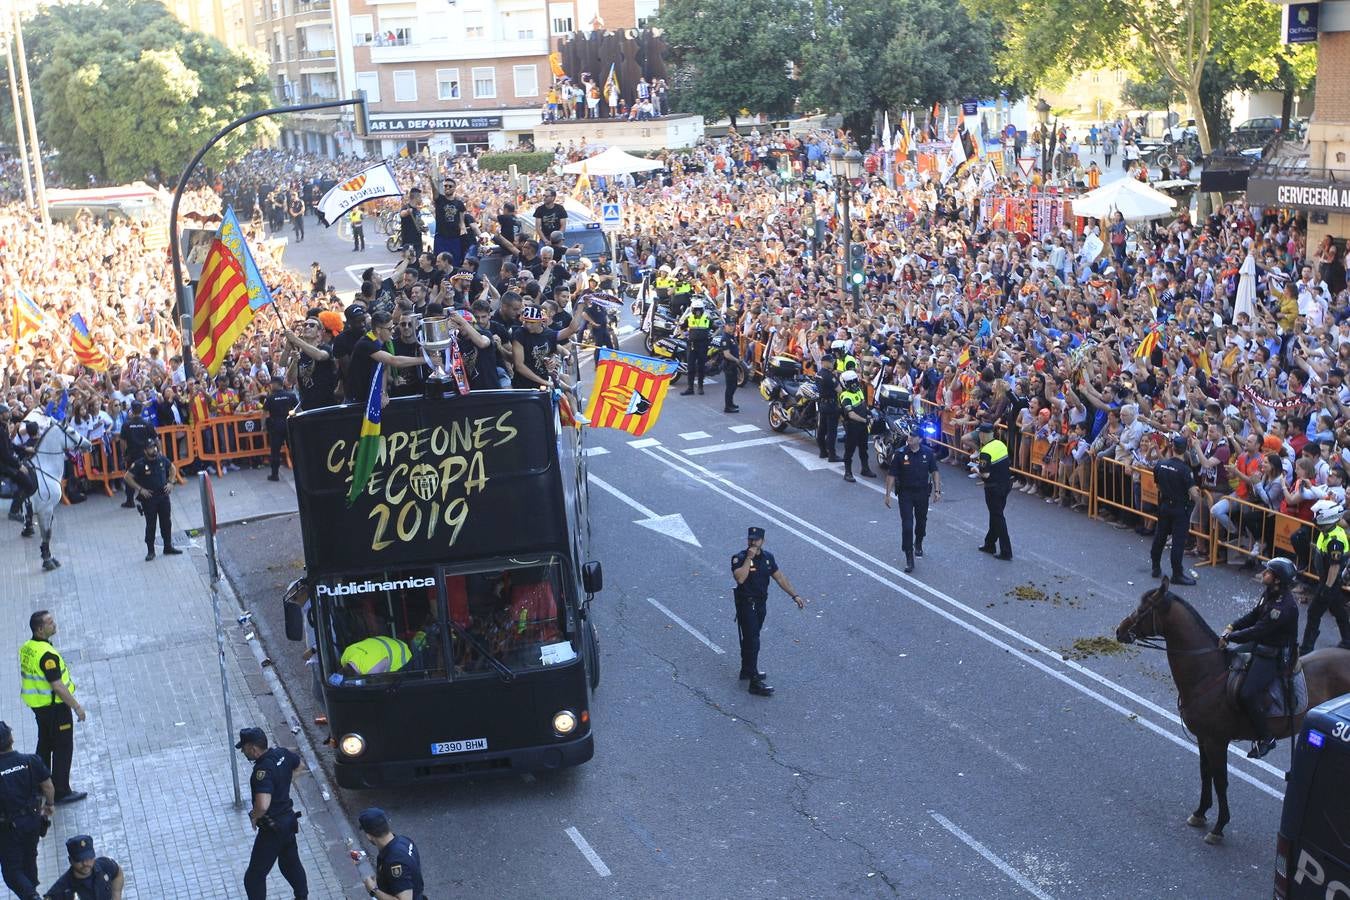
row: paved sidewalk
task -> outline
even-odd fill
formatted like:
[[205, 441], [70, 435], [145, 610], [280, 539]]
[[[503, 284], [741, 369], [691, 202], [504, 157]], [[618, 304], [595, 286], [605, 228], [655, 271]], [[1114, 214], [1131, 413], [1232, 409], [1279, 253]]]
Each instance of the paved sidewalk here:
[[[239, 898], [253, 836], [247, 817], [249, 767], [226, 734], [210, 588], [202, 546], [182, 533], [200, 523], [195, 482], [174, 491], [174, 525], [185, 554], [144, 563], [143, 519], [101, 495], [58, 512], [52, 550], [63, 566], [51, 574], [41, 571], [36, 540], [19, 539], [17, 525], [4, 521], [0, 536], [0, 569], [9, 574], [0, 590], [4, 610], [0, 623], [0, 699], [0, 716], [14, 728], [17, 748], [29, 753], [36, 745], [35, 720], [19, 699], [17, 648], [28, 636], [27, 621], [33, 609], [50, 608], [58, 621], [57, 643], [68, 662], [89, 719], [77, 725], [72, 784], [90, 794], [85, 802], [57, 809], [51, 834], [41, 843], [39, 869], [44, 889], [66, 869], [63, 839], [79, 832], [92, 834], [99, 852], [116, 858], [127, 870], [127, 898]], [[251, 649], [229, 593], [221, 593], [227, 643], [225, 656], [235, 727], [263, 722], [273, 742], [294, 747]], [[297, 804], [311, 797], [301, 828], [301, 851], [313, 899], [350, 897], [356, 869], [338, 862], [346, 848], [310, 774], [297, 775]], [[266, 482], [263, 470], [230, 474], [215, 482], [220, 522], [294, 510], [295, 499], [288, 472], [282, 484]], [[269, 881], [269, 897], [290, 898], [292, 894], [276, 869]], [[238, 768], [244, 807], [234, 808], [230, 765]]]

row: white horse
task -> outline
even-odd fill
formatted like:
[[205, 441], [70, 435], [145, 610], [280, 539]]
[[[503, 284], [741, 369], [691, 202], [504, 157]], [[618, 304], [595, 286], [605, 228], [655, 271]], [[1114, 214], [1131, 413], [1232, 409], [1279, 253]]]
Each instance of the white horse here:
[[91, 443], [63, 422], [35, 410], [26, 415], [23, 421], [37, 424], [38, 434], [33, 444], [35, 451], [32, 459], [37, 481], [37, 491], [29, 498], [41, 536], [42, 569], [50, 571], [60, 566], [60, 562], [51, 555], [50, 544], [55, 513], [62, 500], [64, 470], [67, 453], [75, 451], [92, 451]]

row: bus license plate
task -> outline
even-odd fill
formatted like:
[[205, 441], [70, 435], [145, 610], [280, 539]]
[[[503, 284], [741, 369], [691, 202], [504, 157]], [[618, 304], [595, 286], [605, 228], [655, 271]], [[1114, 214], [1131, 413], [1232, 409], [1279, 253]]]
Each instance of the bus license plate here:
[[488, 750], [488, 744], [486, 738], [477, 738], [454, 741], [438, 742], [432, 744], [430, 752], [434, 755], [440, 755], [474, 751]]

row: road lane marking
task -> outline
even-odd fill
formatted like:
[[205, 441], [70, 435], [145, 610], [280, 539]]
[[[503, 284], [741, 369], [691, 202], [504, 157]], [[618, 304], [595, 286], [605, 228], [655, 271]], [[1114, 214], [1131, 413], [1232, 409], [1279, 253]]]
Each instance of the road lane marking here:
[[680, 438], [687, 441], [691, 441], [703, 439], [710, 437], [709, 433], [702, 430], [678, 434]]
[[600, 877], [607, 877], [611, 875], [611, 871], [591, 846], [581, 834], [577, 828], [569, 825], [565, 832], [577, 848], [587, 860]]
[[596, 456], [609, 454], [610, 450], [601, 446], [596, 446], [594, 447], [589, 447], [584, 449], [584, 455], [588, 456]]
[[[683, 459], [690, 451], [680, 454], [663, 448], [659, 451], [647, 450], [641, 451], [698, 484], [702, 485], [787, 531], [853, 569], [1023, 661], [1128, 719], [1141, 725], [1181, 748], [1198, 755], [1198, 746], [1147, 718], [1127, 708], [1021, 649], [878, 573], [883, 570], [898, 580], [908, 581], [984, 623], [1044, 655], [1133, 699], [1141, 705], [1156, 710], [1160, 708], [1125, 688], [1075, 663], [1028, 637], [909, 576], [879, 559], [839, 539], [764, 498], [735, 484], [712, 470]], [[1282, 801], [1284, 794], [1240, 768], [1230, 768], [1233, 774], [1274, 798]], [[834, 549], [784, 520], [789, 519], [806, 529], [843, 548], [845, 552]], [[730, 493], [728, 489], [753, 499], [754, 503]], [[765, 510], [772, 510], [782, 515], [782, 520]], [[1241, 761], [1246, 758], [1234, 753]]]
[[1053, 900], [1052, 896], [1041, 890], [1025, 876], [944, 816], [934, 811], [929, 811], [929, 816], [950, 833], [983, 857], [1026, 891], [1040, 900]]
[[655, 512], [620, 490], [593, 474], [587, 473], [588, 481], [640, 513], [644, 518], [634, 521], [637, 524], [685, 543], [701, 548], [701, 544], [688, 525], [681, 513], [662, 515]]
[[661, 442], [657, 439], [653, 438], [644, 438], [632, 441], [628, 441], [628, 445], [636, 449], [643, 449], [656, 446], [660, 446]]
[[735, 433], [748, 433], [761, 430], [759, 426], [751, 424], [743, 424], [741, 425], [737, 425], [729, 426], [729, 430]]
[[680, 617], [658, 601], [649, 597], [648, 602], [702, 643], [719, 655], [724, 654], [725, 651]]
[[785, 436], [768, 437], [751, 439], [710, 446], [700, 447], [682, 451], [685, 455], [694, 456], [734, 450], [756, 446], [779, 443], [792, 439]]

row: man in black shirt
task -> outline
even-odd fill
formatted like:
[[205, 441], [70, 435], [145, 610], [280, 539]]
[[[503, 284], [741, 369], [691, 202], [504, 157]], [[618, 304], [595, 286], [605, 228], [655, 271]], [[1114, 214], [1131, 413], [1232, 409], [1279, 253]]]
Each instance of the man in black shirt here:
[[400, 234], [400, 242], [403, 247], [412, 247], [419, 256], [424, 252], [423, 235], [424, 227], [421, 218], [422, 196], [420, 188], [414, 187], [409, 193], [408, 199], [399, 214]]
[[[390, 373], [390, 396], [416, 396], [421, 395], [425, 386], [426, 366], [410, 367], [399, 369]], [[396, 324], [394, 333], [393, 350], [394, 355], [408, 357], [420, 357], [422, 352], [416, 330], [417, 320], [406, 313]]]
[[[146, 445], [156, 439], [156, 427], [142, 416], [143, 404], [138, 400], [133, 400], [131, 406], [131, 417], [127, 419], [123, 425], [120, 436], [124, 449], [124, 460], [128, 469], [143, 456]], [[133, 488], [128, 484], [126, 488], [126, 498], [122, 506], [127, 509], [135, 506]]]
[[144, 446], [144, 456], [130, 465], [125, 476], [126, 486], [140, 498], [141, 509], [145, 519], [145, 542], [147, 546], [146, 562], [155, 559], [155, 528], [158, 521], [165, 555], [178, 555], [182, 552], [172, 545], [170, 489], [177, 476], [176, 469], [168, 459], [160, 455], [158, 439], [152, 439]]
[[436, 228], [434, 247], [436, 254], [448, 253], [452, 259], [453, 266], [461, 263], [467, 250], [464, 239], [466, 206], [464, 202], [455, 196], [456, 183], [451, 179], [445, 178], [439, 190], [434, 177], [428, 177], [432, 190]]
[[271, 470], [268, 481], [279, 481], [279, 471], [283, 446], [287, 446], [288, 436], [287, 431], [288, 417], [298, 404], [297, 399], [294, 394], [285, 388], [284, 377], [274, 375], [271, 381], [271, 391], [264, 403], [264, 408], [267, 413], [266, 427], [269, 440], [269, 458]]
[[513, 290], [503, 294], [496, 310], [489, 319], [489, 326], [497, 356], [496, 362], [501, 387], [509, 387], [514, 373], [514, 358], [511, 346], [511, 331], [520, 324], [519, 317], [523, 304], [523, 298]]
[[535, 208], [534, 217], [540, 237], [546, 240], [555, 231], [565, 231], [565, 224], [568, 216], [564, 205], [556, 201], [556, 192], [553, 188], [545, 191], [544, 203]]
[[783, 590], [789, 594], [800, 610], [807, 602], [795, 590], [784, 574], [780, 571], [772, 554], [764, 549], [764, 528], [751, 526], [748, 530], [747, 548], [734, 554], [730, 562], [735, 585], [733, 593], [740, 643], [740, 680], [748, 681], [750, 694], [767, 697], [774, 693], [774, 688], [764, 682], [766, 674], [758, 669], [758, 658], [760, 647], [760, 635], [767, 611], [767, 593], [770, 579], [776, 581]]
[[416, 357], [395, 355], [391, 350], [393, 346], [393, 323], [391, 314], [380, 312], [371, 317], [373, 330], [357, 341], [347, 368], [344, 394], [347, 402], [366, 403], [369, 397], [376, 365], [381, 362], [388, 368], [404, 368], [424, 365], [424, 360], [420, 355]]
[[1172, 576], [1171, 583], [1175, 585], [1193, 585], [1197, 582], [1188, 576], [1183, 566], [1184, 552], [1191, 512], [1200, 494], [1191, 468], [1183, 458], [1189, 443], [1186, 437], [1178, 435], [1171, 438], [1169, 456], [1156, 464], [1153, 472], [1158, 494], [1158, 511], [1155, 532], [1150, 552], [1153, 577], [1161, 577], [1161, 559], [1163, 548], [1170, 536], [1172, 540], [1171, 554]]
[[[596, 299], [594, 294], [586, 294], [581, 297], [584, 303], [581, 309], [581, 316], [588, 331], [590, 341], [595, 347], [595, 358], [598, 363], [600, 348], [617, 349], [616, 336], [610, 324], [608, 310], [605, 304]], [[724, 405], [729, 407], [735, 405], [729, 402]]]
[[344, 315], [346, 326], [333, 340], [331, 346], [331, 352], [340, 374], [344, 379], [355, 344], [368, 332], [368, 311], [366, 305], [357, 301], [345, 309]]
[[559, 332], [547, 327], [545, 314], [540, 307], [531, 306], [523, 308], [520, 314], [521, 325], [511, 331], [511, 339], [514, 362], [513, 387], [521, 388], [551, 387], [552, 363], [559, 342], [568, 340], [580, 327], [582, 317], [574, 316], [571, 323]]
[[272, 868], [279, 863], [281, 872], [296, 897], [307, 897], [307, 875], [300, 860], [296, 840], [299, 817], [290, 794], [293, 773], [304, 764], [298, 754], [285, 748], [270, 748], [266, 735], [259, 727], [241, 728], [236, 746], [254, 766], [249, 782], [252, 795], [251, 823], [257, 831], [244, 881], [247, 900], [262, 900], [267, 896], [266, 879]]

